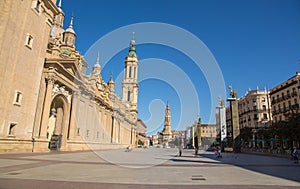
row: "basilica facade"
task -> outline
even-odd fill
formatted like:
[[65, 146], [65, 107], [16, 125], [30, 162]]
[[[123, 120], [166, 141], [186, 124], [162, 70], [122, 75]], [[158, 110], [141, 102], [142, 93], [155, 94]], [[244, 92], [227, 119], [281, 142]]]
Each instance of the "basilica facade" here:
[[98, 55], [95, 60], [91, 74], [86, 75], [87, 63], [76, 48], [76, 34], [73, 24], [73, 16], [70, 21], [68, 27], [64, 27], [64, 13], [61, 6], [61, 0], [29, 0], [23, 1], [17, 0], [15, 1], [1, 1], [0, 25], [0, 80], [1, 84], [0, 92], [2, 97], [0, 103], [0, 151], [41, 151], [60, 150], [64, 151], [113, 148], [121, 148], [129, 145], [133, 146], [137, 144], [138, 84], [137, 76], [138, 72], [138, 61], [134, 37], [130, 42], [129, 52], [125, 59], [125, 67], [121, 99], [114, 91], [114, 82], [111, 75], [109, 82], [105, 82], [101, 75], [101, 68]]

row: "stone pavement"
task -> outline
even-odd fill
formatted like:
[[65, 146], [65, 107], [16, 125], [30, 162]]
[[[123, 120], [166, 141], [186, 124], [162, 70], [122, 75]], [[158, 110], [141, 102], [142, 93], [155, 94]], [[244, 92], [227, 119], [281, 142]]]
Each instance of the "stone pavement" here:
[[147, 149], [141, 149], [137, 148], [130, 152], [125, 152], [125, 150], [111, 150], [80, 152], [33, 153], [12, 153], [0, 154], [0, 188], [111, 188], [221, 188], [225, 189], [234, 188], [300, 188], [300, 166], [285, 158], [281, 158], [243, 154], [223, 154], [222, 160], [217, 160], [212, 152], [203, 152], [202, 150], [198, 156], [194, 156], [192, 150], [184, 150], [182, 157], [177, 157], [178, 150], [174, 149], [151, 148]]

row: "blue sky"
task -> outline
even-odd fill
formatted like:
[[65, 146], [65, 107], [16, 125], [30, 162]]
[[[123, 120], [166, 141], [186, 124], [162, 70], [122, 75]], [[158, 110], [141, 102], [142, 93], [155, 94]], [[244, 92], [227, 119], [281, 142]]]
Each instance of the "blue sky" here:
[[[130, 0], [87, 0], [83, 1], [63, 0], [62, 5], [65, 15], [65, 28], [69, 25], [70, 18], [73, 12], [75, 16], [74, 23], [74, 29], [77, 35], [76, 47], [83, 55], [100, 38], [114, 30], [131, 24], [147, 22], [158, 22], [170, 24], [184, 29], [196, 36], [203, 42], [212, 53], [222, 72], [226, 86], [231, 84], [241, 98], [249, 88], [254, 89], [258, 86], [261, 90], [265, 87], [269, 89], [291, 77], [299, 70], [300, 50], [300, 1], [294, 0], [244, 0], [215, 0], [209, 1], [191, 0], [187, 1], [165, 0], [138, 1]], [[175, 87], [168, 83], [154, 78], [139, 82], [139, 117], [145, 121], [150, 129], [147, 134], [153, 134], [162, 129], [162, 124], [165, 104], [168, 100], [171, 107], [173, 129], [183, 129], [188, 125], [192, 124], [199, 115], [204, 123], [214, 123], [215, 119], [210, 117], [211, 112], [216, 110], [211, 108], [212, 101], [218, 101], [218, 99], [212, 99], [209, 91], [210, 87], [202, 72], [189, 57], [176, 49], [156, 44], [142, 44], [137, 46], [137, 53], [140, 60], [151, 58], [166, 60], [181, 68], [189, 77], [196, 89], [199, 102], [194, 102], [200, 106], [199, 111], [192, 110], [182, 112], [181, 103], [185, 101], [177, 92]], [[115, 55], [103, 68], [102, 75], [104, 80], [108, 81], [110, 73], [117, 75], [121, 73], [124, 66], [124, 59], [129, 49], [124, 49]], [[120, 84], [116, 83], [116, 91], [120, 94]], [[136, 32], [135, 38], [138, 43], [140, 34]], [[95, 63], [89, 60], [90, 68]], [[132, 35], [128, 35], [128, 44], [128, 46]], [[183, 113], [186, 119], [180, 121]], [[112, 47], [117, 44], [105, 44]]]

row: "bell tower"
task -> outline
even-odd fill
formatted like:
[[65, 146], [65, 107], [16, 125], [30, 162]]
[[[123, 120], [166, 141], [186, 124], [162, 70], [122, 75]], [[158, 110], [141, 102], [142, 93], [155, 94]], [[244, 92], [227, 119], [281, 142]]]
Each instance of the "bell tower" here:
[[172, 137], [171, 126], [171, 116], [170, 107], [168, 103], [167, 104], [165, 112], [165, 119], [164, 124], [163, 135], [163, 139], [164, 143], [169, 141]]
[[127, 104], [130, 109], [131, 114], [135, 116], [137, 119], [138, 109], [137, 111], [138, 91], [138, 82], [137, 78], [138, 70], [138, 58], [136, 54], [136, 46], [134, 38], [134, 31], [132, 34], [132, 39], [130, 43], [130, 48], [128, 54], [125, 58], [125, 63], [124, 78], [122, 82], [122, 101], [126, 104]]
[[72, 15], [71, 20], [69, 26], [65, 31], [64, 34], [64, 41], [65, 45], [69, 46], [70, 47], [75, 48], [76, 33], [75, 32], [73, 28], [73, 23], [74, 15]]

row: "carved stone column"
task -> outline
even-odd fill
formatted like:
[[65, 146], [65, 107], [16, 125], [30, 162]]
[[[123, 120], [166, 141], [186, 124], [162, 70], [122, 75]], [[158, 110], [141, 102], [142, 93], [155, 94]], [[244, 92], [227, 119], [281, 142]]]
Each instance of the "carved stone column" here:
[[74, 139], [74, 138], [76, 135], [77, 131], [76, 116], [79, 116], [77, 115], [76, 115], [78, 111], [79, 102], [80, 96], [80, 91], [77, 91], [73, 93], [71, 105], [72, 109], [71, 107], [70, 117], [71, 115], [70, 121], [70, 125], [68, 139]]
[[51, 99], [52, 91], [54, 83], [54, 80], [51, 78], [49, 78], [46, 80], [47, 84], [46, 93], [45, 95], [43, 111], [41, 125], [41, 127], [39, 135], [40, 138], [46, 138], [47, 136], [47, 127], [49, 116], [51, 105]]

